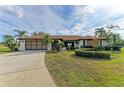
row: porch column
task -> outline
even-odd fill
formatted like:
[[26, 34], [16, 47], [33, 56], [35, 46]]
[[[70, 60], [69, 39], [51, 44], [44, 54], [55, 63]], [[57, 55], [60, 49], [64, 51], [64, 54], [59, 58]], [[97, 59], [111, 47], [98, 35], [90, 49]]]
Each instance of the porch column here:
[[74, 41], [74, 45], [75, 49], [77, 46], [76, 45], [76, 41]]
[[85, 40], [85, 46], [87, 46], [87, 40]]
[[83, 47], [83, 40], [80, 40], [79, 43], [78, 47], [80, 48]]

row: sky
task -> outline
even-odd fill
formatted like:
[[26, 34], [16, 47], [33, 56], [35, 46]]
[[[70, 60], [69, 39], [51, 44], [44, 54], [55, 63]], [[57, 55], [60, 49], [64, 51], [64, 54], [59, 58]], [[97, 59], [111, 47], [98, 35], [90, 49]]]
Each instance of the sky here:
[[55, 6], [51, 5], [40, 5], [26, 6], [28, 5], [22, 6], [11, 6], [13, 5], [4, 6], [0, 5], [0, 41], [2, 41], [2, 39], [3, 35], [8, 34], [14, 35], [15, 34], [14, 29], [25, 30], [30, 34], [35, 31], [38, 32], [40, 31], [55, 35], [82, 35], [80, 36], [89, 35], [93, 35], [94, 31], [95, 28], [104, 26], [112, 24], [121, 26], [119, 27], [121, 28], [115, 31], [115, 32], [120, 33], [121, 37], [124, 38], [124, 6], [116, 5], [117, 6], [113, 6], [99, 5], [101, 6], [95, 5], [80, 5], [82, 6], [76, 5], [78, 6], [62, 5], [64, 6], [58, 5]]

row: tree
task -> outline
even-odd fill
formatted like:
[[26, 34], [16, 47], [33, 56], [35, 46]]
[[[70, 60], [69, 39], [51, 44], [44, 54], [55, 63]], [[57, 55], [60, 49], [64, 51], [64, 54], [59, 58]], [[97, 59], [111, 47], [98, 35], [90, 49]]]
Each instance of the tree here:
[[50, 38], [50, 35], [46, 33], [46, 35], [45, 33], [42, 41], [47, 47], [48, 50], [49, 48], [49, 46], [48, 45], [54, 41]]
[[3, 38], [5, 46], [6, 46], [12, 50], [15, 50], [16, 46], [16, 42], [13, 36], [9, 35], [4, 35]]
[[18, 33], [19, 34], [16, 36], [21, 37], [25, 36], [26, 32], [27, 34], [27, 31], [15, 29], [14, 31]]
[[110, 30], [114, 29], [113, 30], [117, 28], [117, 29], [121, 28], [117, 25], [112, 25], [112, 24], [105, 27], [109, 28]]
[[115, 46], [118, 40], [119, 43], [120, 38], [121, 40], [120, 34], [112, 32], [113, 30], [121, 28], [117, 25], [111, 25], [113, 24], [106, 26], [107, 29], [108, 27], [108, 31], [106, 35], [106, 36], [110, 45], [111, 46]]
[[102, 28], [96, 28], [94, 33], [96, 37], [97, 36], [100, 37], [104, 37], [105, 36], [105, 32], [106, 32], [104, 28], [105, 27], [100, 27]]

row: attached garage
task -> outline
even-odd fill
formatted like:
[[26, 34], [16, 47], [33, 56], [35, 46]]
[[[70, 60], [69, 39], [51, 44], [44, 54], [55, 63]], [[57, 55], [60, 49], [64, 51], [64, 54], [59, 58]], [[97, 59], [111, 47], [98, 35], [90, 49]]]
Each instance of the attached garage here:
[[26, 40], [25, 43], [25, 49], [28, 50], [46, 50], [47, 49], [46, 45], [45, 45], [40, 41], [42, 40], [36, 40], [38, 39], [34, 40], [35, 39], [31, 40]]

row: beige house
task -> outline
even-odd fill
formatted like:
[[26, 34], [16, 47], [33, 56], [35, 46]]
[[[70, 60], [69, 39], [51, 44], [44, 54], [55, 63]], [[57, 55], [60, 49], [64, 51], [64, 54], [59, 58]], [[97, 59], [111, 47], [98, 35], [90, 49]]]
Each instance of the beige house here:
[[[59, 40], [60, 42], [63, 41], [66, 49], [69, 45], [70, 46], [74, 48], [79, 48], [83, 47], [85, 48], [92, 47], [92, 43], [94, 39], [97, 39], [98, 41], [98, 45], [101, 46], [106, 46], [107, 44], [106, 39], [96, 37], [92, 36], [82, 36], [66, 35], [50, 35], [50, 38], [54, 40]], [[19, 50], [24, 50], [22, 51], [29, 50], [47, 50], [45, 49], [51, 50], [51, 46], [53, 45], [50, 44], [47, 46], [42, 43], [43, 36], [41, 33], [41, 35], [25, 36], [21, 38], [19, 38], [20, 42], [20, 46]]]

